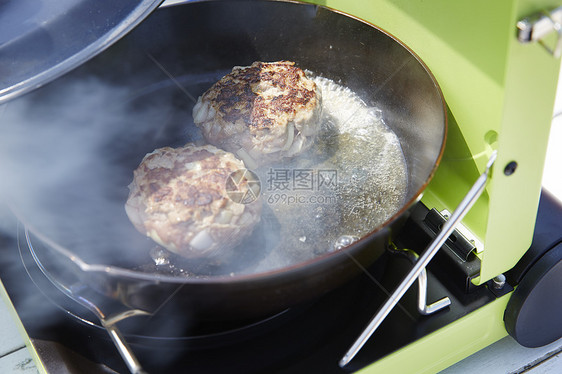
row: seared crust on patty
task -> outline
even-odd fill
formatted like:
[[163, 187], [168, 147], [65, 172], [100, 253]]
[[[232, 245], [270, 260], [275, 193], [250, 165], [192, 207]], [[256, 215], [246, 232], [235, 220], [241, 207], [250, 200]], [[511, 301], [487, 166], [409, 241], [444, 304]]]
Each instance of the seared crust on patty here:
[[236, 67], [200, 97], [193, 110], [194, 123], [200, 127], [205, 138], [209, 143], [236, 154], [246, 162], [250, 168], [295, 155], [308, 148], [312, 144], [320, 126], [321, 94], [315, 83], [306, 77], [305, 73], [292, 62], [282, 61], [273, 63], [256, 62], [248, 67]]
[[[137, 230], [151, 238], [169, 250], [187, 258], [224, 256], [250, 234], [260, 219], [261, 199], [245, 204], [231, 200], [228, 196], [226, 186], [228, 179], [232, 173], [244, 168], [244, 164], [230, 153], [219, 149], [211, 145], [199, 146], [189, 144], [180, 148], [164, 147], [146, 155], [139, 166], [134, 172], [134, 178], [129, 187], [130, 193], [125, 207], [127, 214]], [[239, 189], [250, 188], [245, 180], [237, 181]]]

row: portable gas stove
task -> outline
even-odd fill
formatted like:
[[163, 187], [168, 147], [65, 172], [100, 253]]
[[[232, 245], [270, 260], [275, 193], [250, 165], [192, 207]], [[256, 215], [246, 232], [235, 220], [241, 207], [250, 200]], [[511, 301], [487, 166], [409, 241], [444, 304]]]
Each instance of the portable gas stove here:
[[[541, 191], [541, 178], [558, 76], [562, 14], [555, 1], [449, 2], [440, 0], [422, 1], [358, 1], [328, 0], [311, 2], [345, 12], [377, 25], [411, 47], [429, 67], [442, 88], [447, 105], [449, 132], [444, 157], [434, 179], [389, 250], [362, 275], [315, 301], [260, 319], [196, 325], [189, 331], [152, 332], [151, 325], [166, 323], [148, 318], [141, 328], [125, 324], [120, 329], [148, 372], [314, 372], [417, 373], [437, 372], [509, 334], [524, 346], [542, 346], [562, 337], [562, 208], [556, 200]], [[128, 371], [126, 366], [92, 312], [66, 298], [39, 270], [27, 247], [34, 240], [22, 227], [1, 235], [0, 277], [31, 340], [30, 347], [41, 370], [48, 372], [50, 365], [42, 354], [45, 341], [56, 342], [82, 357], [77, 372], [84, 372], [85, 364], [93, 372]], [[417, 279], [418, 285], [410, 288], [367, 339], [350, 362], [339, 362], [382, 306], [395, 296], [389, 292], [399, 287], [436, 236], [473, 185], [482, 175], [489, 179], [481, 195], [458, 227]], [[426, 305], [426, 299], [431, 301], [448, 297], [442, 306]], [[54, 322], [44, 317], [53, 314], [63, 315]], [[490, 160], [497, 156], [489, 177]], [[74, 354], [64, 354], [73, 363]]]

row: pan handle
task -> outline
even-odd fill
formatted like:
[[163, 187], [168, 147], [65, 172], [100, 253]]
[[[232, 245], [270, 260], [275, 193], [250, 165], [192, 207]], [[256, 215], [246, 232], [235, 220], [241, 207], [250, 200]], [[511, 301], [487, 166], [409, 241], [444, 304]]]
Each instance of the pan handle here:
[[476, 201], [484, 190], [488, 179], [490, 170], [497, 156], [497, 151], [494, 151], [489, 159], [485, 170], [476, 181], [469, 191], [443, 226], [440, 232], [423, 253], [405, 278], [371, 320], [366, 328], [357, 339], [339, 362], [340, 367], [346, 366], [355, 356], [406, 292], [425, 269], [428, 264], [455, 229], [456, 225], [460, 222]]

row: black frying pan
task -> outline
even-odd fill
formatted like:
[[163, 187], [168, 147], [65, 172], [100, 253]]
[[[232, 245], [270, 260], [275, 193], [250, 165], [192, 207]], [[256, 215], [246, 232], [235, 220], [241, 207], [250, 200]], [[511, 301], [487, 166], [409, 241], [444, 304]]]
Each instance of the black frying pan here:
[[[159, 9], [127, 36], [97, 57], [58, 80], [1, 108], [1, 154], [5, 193], [17, 214], [30, 230], [32, 249], [44, 267], [67, 271], [98, 291], [133, 307], [153, 312], [168, 304], [190, 315], [227, 318], [271, 313], [323, 294], [354, 276], [379, 257], [411, 207], [420, 197], [438, 165], [445, 144], [446, 117], [442, 95], [434, 77], [415, 54], [391, 36], [371, 25], [354, 18], [322, 7], [299, 3], [274, 1], [203, 1], [183, 4]], [[194, 100], [234, 66], [275, 60], [293, 60], [300, 67], [350, 88], [367, 104], [380, 108], [385, 122], [399, 138], [408, 172], [403, 202], [394, 212], [362, 232], [358, 240], [340, 250], [318, 244], [308, 257], [288, 250], [283, 265], [263, 269], [256, 264], [277, 254], [279, 243], [285, 242], [279, 222], [266, 204], [260, 225], [240, 249], [242, 261], [230, 270], [199, 262], [193, 263], [173, 256], [166, 258], [171, 264], [164, 270], [155, 265], [149, 254], [156, 244], [135, 231], [124, 212], [132, 172], [146, 153], [163, 146], [177, 146], [202, 140], [190, 116]], [[339, 218], [337, 224], [327, 227], [326, 236], [338, 228], [346, 227], [352, 232], [357, 221]], [[332, 155], [351, 151], [335, 142], [328, 153]], [[346, 210], [346, 206], [329, 207], [331, 215]]]

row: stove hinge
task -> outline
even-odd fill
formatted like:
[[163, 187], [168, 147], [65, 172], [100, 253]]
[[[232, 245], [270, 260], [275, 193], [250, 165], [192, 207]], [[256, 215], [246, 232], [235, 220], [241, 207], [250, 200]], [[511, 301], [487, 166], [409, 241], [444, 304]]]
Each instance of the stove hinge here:
[[[479, 288], [471, 281], [480, 275], [481, 261], [475, 254], [476, 246], [460, 232], [457, 228], [447, 240], [441, 249], [430, 263], [428, 268], [437, 276], [443, 279], [449, 284], [454, 284], [459, 291], [465, 293], [470, 293]], [[447, 218], [434, 208], [430, 210], [422, 203], [418, 203], [412, 211], [402, 235], [397, 238], [397, 245], [402, 248], [424, 248], [437, 234]]]
[[[538, 42], [550, 53], [556, 58], [560, 57], [562, 53], [562, 6], [548, 12], [544, 11], [525, 18], [517, 22], [517, 37], [520, 43], [525, 43]], [[545, 40], [549, 35], [555, 34], [556, 32], [556, 40], [553, 46], [549, 46]]]

